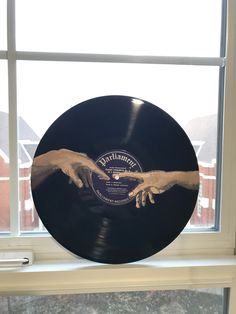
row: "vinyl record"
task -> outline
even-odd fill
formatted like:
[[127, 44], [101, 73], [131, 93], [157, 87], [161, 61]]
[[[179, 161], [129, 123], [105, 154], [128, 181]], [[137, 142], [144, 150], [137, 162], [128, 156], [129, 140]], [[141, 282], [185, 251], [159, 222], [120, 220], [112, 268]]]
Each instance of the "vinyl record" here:
[[172, 242], [184, 228], [189, 220], [194, 209], [197, 198], [199, 181], [197, 160], [191, 142], [183, 130], [173, 118], [160, 108], [146, 101], [128, 96], [102, 96], [85, 101], [73, 107], [61, 115], [49, 128], [38, 145], [33, 162], [31, 177], [32, 194], [36, 209], [43, 223], [54, 239], [73, 254], [93, 261], [112, 264], [134, 262], [148, 257], [160, 251]]

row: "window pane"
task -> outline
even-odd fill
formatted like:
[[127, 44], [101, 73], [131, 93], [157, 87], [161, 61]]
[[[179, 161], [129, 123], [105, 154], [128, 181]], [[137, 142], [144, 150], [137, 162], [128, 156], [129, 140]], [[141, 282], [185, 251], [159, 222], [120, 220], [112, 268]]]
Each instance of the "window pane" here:
[[0, 0], [0, 50], [6, 50], [7, 48], [7, 1], [5, 0]]
[[159, 55], [210, 56], [219, 56], [220, 46], [221, 0], [144, 0], [137, 1], [129, 0], [116, 1], [104, 0], [99, 1], [93, 0], [81, 1], [73, 0], [67, 1], [50, 0], [22, 0], [16, 2], [17, 50], [95, 53], [132, 54]]
[[[104, 95], [127, 95], [145, 100], [157, 105], [174, 117], [185, 130], [194, 144], [198, 157], [201, 175], [201, 195], [193, 218], [189, 223], [188, 227], [196, 226], [211, 227], [215, 225], [215, 176], [217, 128], [218, 98], [218, 67], [157, 65], [97, 63], [41, 62], [19, 61], [17, 70], [18, 76], [18, 102], [20, 119], [26, 124], [20, 123], [21, 144], [25, 143], [26, 138], [22, 129], [28, 125], [30, 129], [29, 142], [32, 146], [37, 143], [47, 129], [56, 118], [71, 107], [87, 99]], [[26, 192], [22, 193], [22, 203], [31, 204], [29, 200], [30, 194], [25, 185]], [[21, 210], [26, 213], [26, 208]]]
[[43, 231], [44, 229], [39, 219], [34, 207], [31, 194], [30, 178], [32, 161], [33, 156], [40, 138], [37, 135], [27, 122], [19, 115], [19, 137], [18, 139], [19, 147], [19, 182], [20, 206], [21, 229], [25, 231], [33, 231], [31, 230], [39, 231]]
[[7, 74], [7, 62], [3, 60], [0, 60], [0, 232], [9, 231], [9, 218], [10, 212], [9, 208], [10, 206], [9, 195], [10, 191], [9, 190], [9, 148], [8, 125], [8, 102], [7, 81], [8, 83]]
[[101, 314], [131, 313], [142, 314], [180, 314], [184, 313], [219, 314], [226, 313], [224, 307], [228, 300], [224, 293], [226, 289], [218, 288], [212, 288], [208, 289], [177, 290], [163, 291], [151, 291], [100, 293], [71, 295], [27, 296], [16, 296], [0, 297], [0, 306], [5, 313], [68, 313]]

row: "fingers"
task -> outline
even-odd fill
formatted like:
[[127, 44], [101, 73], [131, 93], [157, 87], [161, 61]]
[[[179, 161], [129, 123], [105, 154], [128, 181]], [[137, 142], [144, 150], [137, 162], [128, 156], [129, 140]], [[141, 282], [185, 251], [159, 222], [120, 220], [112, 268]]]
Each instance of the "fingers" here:
[[84, 153], [76, 153], [71, 151], [65, 150], [63, 150], [70, 153], [69, 157], [67, 159], [67, 163], [77, 168], [77, 167], [86, 170], [88, 170], [97, 174], [103, 178], [104, 180], [108, 180], [110, 179], [108, 175], [98, 167], [94, 161], [88, 157], [88, 155]]
[[138, 172], [134, 172], [124, 171], [126, 172], [121, 172], [113, 173], [112, 177], [114, 178], [118, 176], [120, 178], [128, 178], [141, 179], [143, 178], [143, 174]]
[[136, 208], [140, 208], [141, 206], [141, 201], [142, 193], [138, 193], [136, 196]]
[[[85, 169], [83, 169], [78, 172], [79, 171], [74, 170], [74, 172], [71, 171], [70, 173], [63, 171], [65, 174], [69, 176], [69, 184], [75, 183], [77, 187], [82, 188], [84, 185], [87, 189], [88, 188], [91, 186], [92, 186], [91, 177], [89, 170]], [[81, 183], [82, 181], [82, 185]]]
[[70, 177], [71, 179], [78, 188], [82, 188], [84, 184], [83, 183], [81, 179], [77, 176], [71, 176], [70, 174]]
[[129, 193], [129, 197], [133, 197], [137, 195], [138, 193], [143, 191], [146, 190], [147, 187], [145, 183], [140, 183], [142, 184], [138, 184], [136, 188]]
[[130, 198], [135, 197], [136, 197], [136, 207], [139, 208], [142, 206], [146, 206], [147, 198], [147, 196], [151, 204], [154, 204], [155, 202], [153, 194], [157, 194], [162, 192], [155, 188], [152, 190], [148, 184], [144, 182], [144, 177], [143, 173], [135, 172], [131, 172], [125, 171], [127, 172], [114, 173], [113, 172], [112, 177], [116, 179], [123, 178], [133, 178], [142, 181], [142, 183], [138, 184], [136, 188], [128, 194]]
[[103, 178], [105, 180], [110, 180], [109, 176], [103, 171], [99, 168], [96, 166], [93, 168], [91, 168], [91, 171], [97, 174]]
[[89, 173], [89, 171], [85, 169], [84, 169], [79, 172], [79, 176], [83, 182], [84, 186], [87, 188], [89, 188], [90, 183], [89, 182], [89, 176], [90, 178]]
[[84, 184], [87, 188], [91, 184], [90, 179], [90, 172], [93, 172], [100, 176], [100, 178], [106, 180], [110, 180], [109, 176], [97, 166], [93, 160], [89, 158], [86, 154], [74, 152], [67, 149], [61, 149], [60, 151], [62, 155], [60, 162], [58, 166], [70, 179], [70, 181], [73, 181], [80, 189]]
[[148, 192], [146, 191], [142, 191], [141, 199], [141, 203], [143, 207], [146, 205], [146, 199]]
[[136, 207], [139, 208], [142, 206], [146, 206], [147, 198], [147, 196], [151, 204], [155, 204], [155, 202], [153, 194], [151, 190], [145, 183], [140, 183], [135, 189], [129, 193], [129, 197], [132, 198], [132, 197], [136, 197]]
[[145, 207], [146, 205], [147, 200], [147, 196], [148, 196], [150, 203], [153, 204], [155, 203], [153, 196], [153, 194], [149, 191], [143, 191], [139, 192], [136, 196], [136, 208]]
[[61, 167], [62, 172], [68, 176], [69, 176], [70, 180], [79, 188], [82, 188], [83, 187], [83, 183], [81, 179], [78, 176], [74, 170], [73, 167], [69, 166], [65, 167]]
[[155, 202], [153, 194], [150, 190], [148, 193], [148, 196], [151, 204], [154, 204]]
[[85, 161], [81, 166], [88, 169], [93, 172], [100, 176], [105, 180], [110, 180], [109, 176], [96, 165], [92, 160], [87, 157], [86, 156]]

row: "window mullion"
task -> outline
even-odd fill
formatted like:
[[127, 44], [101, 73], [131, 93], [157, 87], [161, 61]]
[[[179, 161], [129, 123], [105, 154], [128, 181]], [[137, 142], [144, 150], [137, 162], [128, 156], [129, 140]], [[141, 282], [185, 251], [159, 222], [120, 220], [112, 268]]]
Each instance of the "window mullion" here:
[[[217, 157], [217, 163], [216, 178], [217, 176], [216, 185], [216, 213], [215, 222], [216, 230], [220, 230], [220, 217], [221, 207], [220, 209], [221, 201], [221, 184], [222, 180], [221, 173], [222, 166], [223, 150], [223, 126], [224, 110], [225, 76], [225, 67], [221, 67], [219, 70], [219, 83], [218, 106], [218, 112], [217, 135], [217, 154], [216, 159]], [[226, 47], [227, 25], [227, 1], [223, 0], [222, 3], [221, 33], [220, 52], [220, 57], [225, 58], [226, 56]]]
[[44, 52], [16, 51], [16, 59], [19, 60], [52, 61], [60, 61], [83, 62], [94, 62], [129, 63], [152, 64], [160, 64], [183, 65], [189, 65], [212, 66], [216, 66], [225, 67], [225, 58], [221, 57], [197, 57], [175, 56], [166, 56], [132, 55], [108, 54], [101, 54], [79, 53], [70, 53], [48, 52]]
[[16, 75], [16, 55], [15, 32], [15, 0], [9, 0], [7, 3], [7, 33], [8, 55], [8, 80], [9, 90], [8, 88], [9, 96], [9, 145], [10, 167], [10, 226], [11, 234], [15, 236], [19, 235], [20, 231], [19, 206], [19, 188], [18, 181], [19, 183], [18, 162], [18, 127], [17, 104], [17, 98]]

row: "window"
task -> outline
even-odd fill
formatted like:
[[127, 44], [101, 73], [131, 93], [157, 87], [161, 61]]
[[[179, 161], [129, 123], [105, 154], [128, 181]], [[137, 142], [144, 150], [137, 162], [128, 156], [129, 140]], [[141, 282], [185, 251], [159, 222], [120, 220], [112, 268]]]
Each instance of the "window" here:
[[[218, 104], [219, 66], [201, 66], [146, 64], [124, 64], [91, 62], [93, 63], [79, 62], [17, 61], [17, 70], [18, 101], [19, 127], [19, 140], [23, 140], [26, 126], [31, 129], [30, 141], [39, 140], [50, 125], [57, 117], [72, 106], [84, 100], [101, 95], [119, 94], [124, 95], [134, 95], [139, 98], [146, 99], [164, 109], [176, 119], [194, 141], [205, 140], [198, 155], [201, 174], [207, 173], [211, 168], [214, 183], [216, 179], [216, 149]], [[212, 211], [211, 215], [204, 213], [198, 221], [191, 219], [188, 228], [198, 227], [218, 229], [218, 227], [214, 211], [208, 205], [205, 210]], [[206, 198], [215, 199], [216, 190], [214, 185], [211, 196], [206, 191]], [[208, 191], [208, 184], [206, 180], [203, 184]], [[36, 224], [32, 221], [32, 231]], [[34, 110], [29, 110], [32, 106], [32, 98]], [[39, 121], [38, 116], [44, 117]], [[209, 123], [212, 124], [208, 130]]]
[[[102, 1], [98, 6], [107, 8], [99, 16], [93, 12], [99, 9], [96, 1], [85, 2], [71, 1], [70, 6], [63, 1], [50, 1], [45, 11], [46, 1], [23, 1], [9, 2], [8, 7], [9, 91], [10, 95], [9, 114], [11, 142], [2, 149], [4, 156], [11, 160], [10, 164], [13, 178], [18, 178], [18, 185], [14, 179], [8, 189], [16, 192], [11, 201], [11, 223], [9, 218], [4, 220], [1, 227], [2, 231], [10, 230], [14, 233], [45, 231], [38, 217], [32, 201], [30, 189], [30, 168], [36, 146], [51, 123], [62, 113], [77, 103], [96, 96], [116, 94], [130, 95], [147, 100], [161, 107], [176, 119], [190, 138], [196, 151], [199, 163], [201, 186], [201, 191], [196, 209], [185, 230], [190, 231], [220, 231], [223, 223], [219, 220], [222, 203], [220, 195], [222, 187], [221, 173], [222, 167], [222, 143], [223, 125], [224, 97], [226, 34], [226, 1], [164, 1], [150, 1], [149, 5], [142, 1], [136, 2], [135, 11], [130, 0], [124, 11], [123, 3]], [[7, 100], [3, 98], [1, 108], [3, 119], [7, 119]], [[3, 95], [7, 93], [7, 87], [2, 84]], [[5, 209], [3, 217], [10, 215]], [[10, 54], [16, 50], [16, 58]], [[8, 134], [7, 123], [4, 132]], [[211, 23], [207, 20], [210, 13]], [[14, 10], [17, 14], [14, 22]], [[52, 14], [54, 18], [52, 26], [51, 19]], [[182, 13], [176, 15], [175, 10]], [[197, 21], [201, 18], [201, 26]], [[44, 24], [40, 23], [43, 16]], [[18, 122], [18, 128], [13, 125]], [[17, 137], [18, 143], [13, 141]]]
[[[190, 137], [197, 153], [200, 168], [201, 192], [195, 211], [183, 234], [166, 249], [162, 254], [206, 253], [232, 254], [235, 246], [235, 216], [233, 205], [233, 192], [235, 169], [233, 162], [235, 147], [232, 142], [232, 135], [235, 130], [234, 118], [235, 114], [234, 102], [235, 96], [235, 52], [234, 1], [202, 0], [134, 1], [69, 1], [43, 1], [11, 0], [7, 2], [0, 0], [0, 23], [4, 24], [0, 31], [4, 39], [1, 43], [0, 49], [0, 127], [6, 126], [0, 135], [1, 184], [0, 211], [1, 215], [0, 230], [3, 234], [1, 241], [3, 249], [20, 245], [24, 248], [33, 249], [37, 259], [48, 257], [68, 257], [67, 253], [57, 246], [47, 234], [33, 206], [30, 190], [30, 167], [36, 146], [49, 125], [61, 114], [72, 106], [82, 101], [93, 97], [110, 94], [131, 95], [151, 102], [162, 108], [175, 118]], [[8, 15], [8, 28], [5, 26]], [[229, 7], [227, 16], [227, 3]]]
[[0, 50], [7, 50], [7, 31], [6, 14], [6, 9], [7, 1], [5, 0], [1, 0], [0, 3], [0, 39], [1, 37], [0, 46]]

